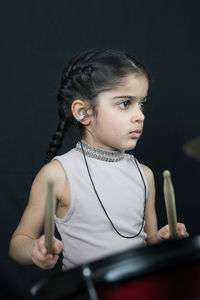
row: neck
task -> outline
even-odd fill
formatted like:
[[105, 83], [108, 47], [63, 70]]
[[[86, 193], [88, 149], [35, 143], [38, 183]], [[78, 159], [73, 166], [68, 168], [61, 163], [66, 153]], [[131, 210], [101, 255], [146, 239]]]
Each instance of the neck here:
[[108, 145], [102, 144], [93, 137], [93, 135], [89, 134], [91, 135], [86, 134], [88, 135], [84, 135], [82, 138], [82, 141], [96, 148], [97, 148], [107, 151], [119, 151], [118, 149], [114, 149], [114, 148]]

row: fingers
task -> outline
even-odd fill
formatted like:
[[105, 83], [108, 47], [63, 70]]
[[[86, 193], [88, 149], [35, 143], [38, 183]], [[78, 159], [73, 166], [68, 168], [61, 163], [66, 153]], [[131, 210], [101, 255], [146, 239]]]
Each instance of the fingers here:
[[165, 225], [165, 226], [161, 228], [158, 232], [157, 237], [158, 235], [158, 240], [159, 240], [161, 241], [170, 239], [171, 237], [169, 229], [169, 225]]
[[60, 254], [63, 249], [63, 245], [62, 242], [54, 237], [53, 242], [53, 250], [54, 254]]
[[184, 224], [182, 223], [177, 223], [177, 230], [179, 238], [185, 238], [189, 237], [189, 235]]
[[[166, 225], [160, 229], [157, 234], [158, 240], [162, 241], [164, 240], [168, 240], [172, 237], [171, 236], [169, 228], [169, 225]], [[182, 223], [177, 223], [177, 228], [178, 238], [185, 238], [189, 237], [189, 235], [184, 224]]]
[[45, 244], [45, 239], [44, 235], [42, 236], [40, 236], [42, 237], [38, 239], [38, 242], [37, 247], [38, 245], [38, 250], [44, 255], [48, 254], [47, 253], [47, 250]]
[[44, 236], [43, 236], [36, 240], [34, 246], [32, 250], [32, 261], [38, 266], [44, 269], [51, 269], [54, 267], [58, 260], [59, 256], [58, 254], [62, 251], [62, 244], [58, 239], [54, 238], [54, 253], [52, 254], [47, 253], [47, 248], [46, 250]]
[[44, 256], [39, 258], [39, 256], [36, 257], [38, 258], [33, 257], [32, 259], [34, 264], [35, 264], [41, 268], [44, 269], [48, 270], [54, 268], [54, 267], [56, 264], [58, 260], [59, 256], [57, 255], [51, 256], [53, 255], [51, 255], [44, 257]]

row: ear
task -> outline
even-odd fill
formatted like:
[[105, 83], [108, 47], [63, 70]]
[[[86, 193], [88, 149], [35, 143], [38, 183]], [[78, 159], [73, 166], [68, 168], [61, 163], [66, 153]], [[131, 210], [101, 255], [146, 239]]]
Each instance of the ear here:
[[79, 100], [81, 99], [78, 99], [74, 100], [71, 106], [71, 110], [74, 117], [76, 119], [80, 116], [87, 112], [88, 116], [80, 121], [79, 122], [84, 125], [89, 125], [91, 120], [92, 110], [93, 109], [89, 108], [89, 103], [87, 101]]

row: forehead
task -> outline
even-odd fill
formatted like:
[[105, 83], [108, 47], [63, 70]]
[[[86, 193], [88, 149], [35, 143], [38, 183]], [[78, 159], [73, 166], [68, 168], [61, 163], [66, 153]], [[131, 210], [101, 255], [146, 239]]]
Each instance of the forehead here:
[[128, 95], [138, 97], [143, 97], [147, 96], [149, 84], [147, 79], [144, 75], [138, 74], [131, 74], [126, 77], [119, 83], [117, 84], [116, 88], [113, 89], [109, 91], [103, 92], [99, 94], [100, 98], [103, 97], [108, 96], [106, 97], [124, 96]]

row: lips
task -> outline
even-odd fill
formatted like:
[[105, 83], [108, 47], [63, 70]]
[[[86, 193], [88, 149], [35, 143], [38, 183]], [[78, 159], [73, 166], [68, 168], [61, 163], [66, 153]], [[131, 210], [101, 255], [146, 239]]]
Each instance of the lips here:
[[135, 138], [139, 138], [142, 133], [142, 132], [141, 128], [139, 131], [139, 129], [131, 132], [130, 133], [131, 137]]

